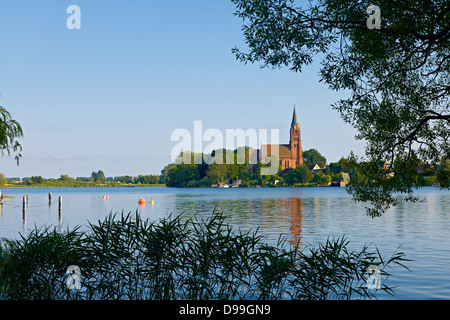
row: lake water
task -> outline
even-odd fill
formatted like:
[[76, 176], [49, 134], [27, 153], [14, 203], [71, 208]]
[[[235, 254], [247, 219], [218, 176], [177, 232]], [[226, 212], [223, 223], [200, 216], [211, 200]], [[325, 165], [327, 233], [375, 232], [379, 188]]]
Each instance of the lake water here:
[[[353, 201], [344, 188], [239, 188], [217, 189], [213, 188], [183, 189], [160, 187], [124, 187], [120, 188], [10, 188], [1, 192], [14, 198], [5, 200], [0, 212], [0, 238], [18, 238], [20, 233], [25, 234], [36, 226], [60, 226], [65, 227], [86, 226], [87, 222], [96, 223], [110, 213], [131, 212], [138, 210], [143, 217], [158, 220], [172, 214], [181, 214], [206, 216], [215, 210], [224, 212], [228, 222], [241, 229], [260, 228], [260, 233], [275, 242], [281, 234], [294, 243], [299, 239], [303, 247], [325, 241], [329, 237], [340, 237], [345, 235], [350, 242], [350, 249], [359, 251], [367, 243], [378, 247], [383, 256], [389, 257], [397, 250], [405, 252], [407, 258], [413, 260], [406, 263], [411, 271], [396, 267], [389, 271], [394, 275], [388, 281], [388, 285], [397, 287], [395, 297], [382, 294], [376, 296], [381, 299], [450, 299], [450, 274], [448, 270], [450, 263], [450, 192], [429, 187], [416, 192], [426, 201], [419, 203], [406, 203], [391, 209], [383, 217], [371, 218], [366, 215], [363, 205]], [[22, 210], [22, 198], [28, 193], [29, 200], [25, 217]], [[58, 196], [63, 198], [61, 215], [58, 209]], [[138, 201], [141, 196], [146, 200], [145, 206], [139, 206]], [[48, 203], [48, 193], [52, 192], [52, 205]]]

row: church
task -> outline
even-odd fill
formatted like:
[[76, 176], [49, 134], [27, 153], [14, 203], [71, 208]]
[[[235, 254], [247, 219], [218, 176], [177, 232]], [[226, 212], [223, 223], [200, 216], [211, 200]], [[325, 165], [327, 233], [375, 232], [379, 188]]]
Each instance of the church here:
[[272, 150], [276, 150], [276, 146], [278, 146], [278, 150], [281, 169], [282, 170], [289, 168], [295, 168], [299, 165], [303, 165], [303, 159], [300, 127], [298, 122], [296, 110], [294, 105], [293, 115], [290, 127], [290, 139], [289, 144], [281, 144], [277, 145], [269, 144], [262, 144], [260, 152], [258, 152], [258, 160], [262, 159], [262, 157], [272, 154]]

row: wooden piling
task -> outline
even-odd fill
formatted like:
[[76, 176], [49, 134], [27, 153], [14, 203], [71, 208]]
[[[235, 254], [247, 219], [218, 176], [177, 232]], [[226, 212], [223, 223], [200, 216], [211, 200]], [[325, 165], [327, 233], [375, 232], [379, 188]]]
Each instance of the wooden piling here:
[[49, 205], [51, 205], [51, 192], [49, 192]]
[[27, 198], [25, 195], [23, 198], [23, 211], [24, 215], [26, 212], [27, 202]]
[[62, 207], [62, 196], [59, 196], [59, 210], [61, 213]]

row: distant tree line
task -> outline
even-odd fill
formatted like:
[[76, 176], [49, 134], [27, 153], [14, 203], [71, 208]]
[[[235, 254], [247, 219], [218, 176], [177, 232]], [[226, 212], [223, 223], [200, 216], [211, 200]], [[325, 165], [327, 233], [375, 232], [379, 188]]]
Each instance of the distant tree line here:
[[51, 186], [60, 187], [64, 187], [103, 186], [139, 185], [162, 185], [163, 183], [160, 175], [140, 175], [136, 177], [129, 176], [111, 177], [107, 177], [101, 169], [97, 171], [93, 171], [89, 177], [71, 177], [67, 174], [63, 174], [58, 178], [44, 178], [41, 176], [34, 176], [23, 178], [21, 181], [19, 178], [7, 179], [4, 174], [0, 173], [0, 187], [13, 186], [30, 186], [53, 187]]

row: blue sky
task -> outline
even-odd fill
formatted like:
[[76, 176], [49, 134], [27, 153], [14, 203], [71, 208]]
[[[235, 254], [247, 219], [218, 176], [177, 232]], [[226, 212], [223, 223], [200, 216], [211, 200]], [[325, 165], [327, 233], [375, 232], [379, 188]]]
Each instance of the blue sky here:
[[[107, 176], [159, 174], [162, 168], [171, 161], [171, 150], [177, 143], [170, 140], [173, 130], [184, 128], [193, 132], [194, 121], [202, 120], [204, 130], [210, 128], [225, 129], [280, 129], [280, 143], [288, 143], [289, 129], [294, 103], [297, 109], [302, 135], [303, 149], [316, 148], [330, 161], [336, 161], [353, 151], [363, 154], [364, 143], [354, 139], [355, 132], [329, 105], [345, 95], [329, 91], [318, 79], [319, 63], [306, 67], [302, 74], [287, 70], [260, 69], [258, 65], [246, 65], [237, 61], [230, 50], [235, 46], [245, 51], [241, 20], [233, 15], [235, 8], [229, 0], [179, 0], [167, 1], [145, 0], [102, 0], [88, 1], [38, 0], [0, 0], [0, 102], [22, 126], [24, 131], [22, 158], [18, 167], [12, 157], [2, 156], [0, 171], [8, 177], [22, 177], [38, 175], [48, 178], [68, 174], [73, 177], [90, 175], [92, 171], [103, 170]], [[67, 7], [73, 4], [81, 8], [81, 30], [69, 30], [66, 25]]]

